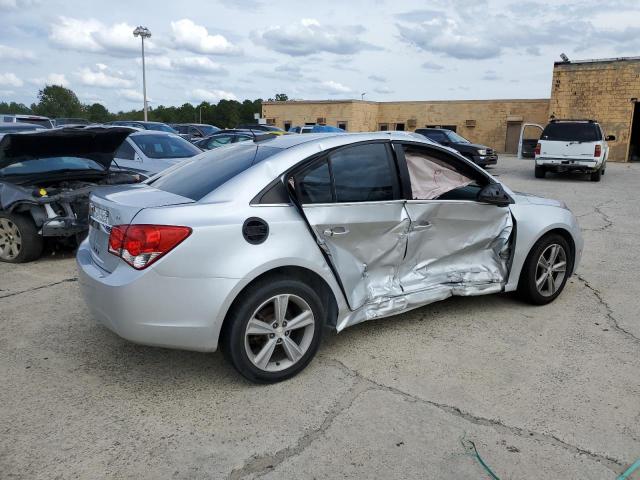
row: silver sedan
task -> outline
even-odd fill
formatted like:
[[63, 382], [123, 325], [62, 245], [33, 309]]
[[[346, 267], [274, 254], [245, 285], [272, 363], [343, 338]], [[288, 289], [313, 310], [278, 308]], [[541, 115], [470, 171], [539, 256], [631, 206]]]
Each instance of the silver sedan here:
[[315, 355], [324, 326], [338, 331], [364, 321], [398, 314], [455, 295], [469, 296], [514, 291], [531, 304], [544, 304], [555, 300], [578, 265], [584, 245], [576, 219], [562, 202], [513, 192], [495, 178], [456, 153], [427, 141], [406, 135], [383, 132], [360, 134], [314, 134], [280, 137], [222, 147], [195, 157], [142, 184], [99, 191], [91, 196], [89, 237], [78, 249], [77, 260], [83, 294], [95, 319], [124, 338], [142, 344], [211, 352], [220, 346], [237, 371], [254, 382], [277, 382], [301, 372]]

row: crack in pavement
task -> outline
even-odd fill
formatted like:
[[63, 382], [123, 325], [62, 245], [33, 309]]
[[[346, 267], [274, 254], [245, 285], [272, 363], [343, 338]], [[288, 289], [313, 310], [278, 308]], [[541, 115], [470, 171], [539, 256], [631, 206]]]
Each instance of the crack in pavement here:
[[612, 328], [622, 334], [628, 337], [636, 343], [640, 343], [640, 338], [637, 337], [632, 333], [621, 326], [613, 314], [613, 311], [609, 304], [605, 300], [603, 294], [598, 289], [593, 286], [580, 274], [576, 274], [576, 276], [595, 296], [600, 304], [605, 308], [607, 317]]
[[325, 362], [343, 369], [352, 375], [370, 384], [375, 388], [393, 393], [416, 402], [423, 403], [460, 418], [476, 425], [492, 427], [498, 432], [539, 441], [559, 447], [573, 454], [585, 455], [617, 474], [621, 473], [624, 467], [628, 465], [624, 462], [611, 456], [598, 454], [570, 444], [551, 434], [545, 434], [518, 427], [507, 425], [498, 420], [480, 417], [464, 411], [455, 406], [440, 403], [422, 398], [394, 387], [382, 384], [364, 376], [356, 370], [352, 369], [339, 360], [331, 358]]
[[613, 220], [601, 209], [605, 206], [613, 202], [613, 200], [609, 200], [609, 201], [593, 206], [593, 212], [589, 212], [589, 213], [577, 216], [579, 218], [587, 216], [593, 213], [597, 213], [602, 218], [605, 223], [605, 225], [601, 227], [595, 228], [583, 228], [582, 231], [603, 231], [607, 230], [613, 226]]
[[[277, 451], [274, 453], [256, 456], [252, 456], [243, 466], [232, 470], [228, 477], [229, 480], [238, 480], [246, 477], [250, 475], [255, 475], [255, 478], [259, 478], [270, 472], [277, 466], [286, 460], [296, 456], [303, 452], [308, 446], [325, 433], [338, 415], [344, 411], [348, 410], [358, 397], [364, 392], [372, 389], [371, 384], [360, 377], [356, 377], [357, 381], [337, 400], [319, 427], [306, 433], [293, 445]], [[354, 376], [349, 373], [349, 376]]]
[[5, 295], [0, 296], [0, 300], [10, 297], [43, 289], [58, 285], [65, 283], [70, 283], [75, 282], [79, 279], [76, 277], [65, 279], [59, 281], [20, 291], [9, 293]]

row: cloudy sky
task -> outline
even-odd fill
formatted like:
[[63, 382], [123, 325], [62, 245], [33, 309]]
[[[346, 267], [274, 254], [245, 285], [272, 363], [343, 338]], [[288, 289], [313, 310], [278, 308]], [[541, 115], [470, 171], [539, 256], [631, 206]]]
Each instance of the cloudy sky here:
[[84, 103], [98, 101], [113, 110], [134, 108], [141, 105], [140, 41], [131, 35], [135, 25], [146, 25], [154, 36], [146, 43], [148, 90], [151, 105], [179, 105], [185, 102], [216, 101], [220, 99], [268, 98], [281, 91], [296, 99], [360, 98], [362, 91], [370, 101], [549, 97], [552, 64], [562, 52], [575, 59], [640, 55], [640, 0], [434, 0], [426, 1], [384, 0], [341, 0], [305, 1], [257, 0], [105, 1], [83, 0], [0, 0], [0, 100], [33, 103], [38, 89], [47, 84], [62, 84], [73, 89]]

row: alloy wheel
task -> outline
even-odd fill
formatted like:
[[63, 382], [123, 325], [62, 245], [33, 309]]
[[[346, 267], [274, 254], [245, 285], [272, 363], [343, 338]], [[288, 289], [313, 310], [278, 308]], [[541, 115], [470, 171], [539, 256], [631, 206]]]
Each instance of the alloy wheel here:
[[563, 246], [554, 243], [546, 247], [541, 254], [537, 262], [535, 280], [536, 278], [536, 287], [538, 291], [542, 296], [549, 297], [555, 294], [562, 285], [566, 274], [567, 262], [567, 258], [565, 250]]
[[255, 311], [247, 324], [244, 341], [245, 349], [249, 359], [255, 366], [264, 371], [275, 372], [284, 370], [296, 364], [305, 354], [309, 348], [313, 339], [315, 327], [314, 313], [308, 303], [297, 295], [289, 294], [280, 294], [270, 298], [259, 306]]
[[0, 218], [0, 258], [7, 260], [13, 260], [19, 255], [22, 247], [22, 239], [20, 231], [15, 223], [8, 219], [4, 218]]

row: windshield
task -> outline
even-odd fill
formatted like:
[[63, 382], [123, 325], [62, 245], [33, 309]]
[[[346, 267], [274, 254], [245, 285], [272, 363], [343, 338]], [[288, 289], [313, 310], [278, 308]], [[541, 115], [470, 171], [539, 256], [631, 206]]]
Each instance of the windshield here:
[[470, 143], [468, 140], [454, 132], [450, 130], [443, 130], [443, 131], [447, 136], [448, 137], [450, 142], [455, 143], [463, 143], [467, 144]]
[[213, 126], [205, 125], [201, 125], [197, 127], [203, 132], [204, 136], [208, 136], [214, 134], [220, 130], [219, 128]]
[[16, 124], [0, 126], [0, 132], [5, 133], [9, 132], [13, 133], [23, 131], [34, 131], [39, 129], [41, 127], [35, 126], [24, 124], [25, 125]]
[[70, 170], [75, 171], [89, 170], [98, 171], [104, 171], [104, 168], [98, 163], [92, 160], [78, 157], [68, 157], [57, 157], [33, 159], [17, 162], [0, 169], [0, 176], [19, 175], [26, 175], [44, 173], [53, 173]]
[[202, 152], [202, 151], [189, 142], [180, 137], [176, 136], [153, 134], [145, 134], [143, 135], [132, 135], [130, 138], [143, 152], [147, 157], [156, 159], [179, 158], [191, 157]]
[[145, 125], [148, 130], [160, 131], [177, 134], [176, 130], [165, 124], [159, 123], [149, 123]]
[[593, 123], [579, 122], [572, 123], [568, 122], [562, 122], [558, 123], [551, 123], [546, 126], [541, 136], [541, 140], [576, 142], [593, 142], [602, 140], [600, 130], [597, 125]]
[[209, 151], [200, 157], [180, 166], [150, 182], [155, 188], [198, 201], [221, 185], [253, 165], [282, 150], [276, 148], [264, 146], [258, 146], [252, 143], [240, 143]]
[[31, 117], [16, 117], [17, 122], [38, 125], [45, 128], [52, 128], [52, 124], [50, 120], [48, 119], [43, 119]]

